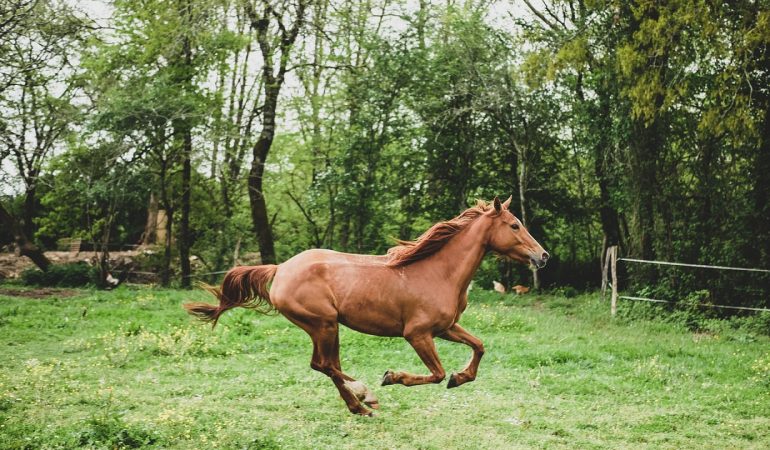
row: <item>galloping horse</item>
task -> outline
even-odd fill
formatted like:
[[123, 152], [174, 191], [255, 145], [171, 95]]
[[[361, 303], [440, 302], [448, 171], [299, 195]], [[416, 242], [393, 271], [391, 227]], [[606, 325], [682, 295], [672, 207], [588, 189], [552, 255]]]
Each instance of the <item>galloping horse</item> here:
[[207, 287], [219, 299], [219, 305], [192, 303], [184, 305], [188, 312], [215, 325], [223, 311], [236, 307], [252, 308], [265, 312], [275, 309], [309, 334], [314, 343], [310, 367], [330, 377], [353, 414], [372, 415], [365, 405], [375, 409], [379, 407], [377, 399], [366, 386], [343, 373], [340, 365], [338, 328], [340, 324], [363, 333], [389, 337], [405, 337], [432, 374], [424, 375], [386, 371], [381, 385], [400, 384], [408, 386], [440, 382], [446, 377], [433, 342], [435, 337], [469, 345], [473, 351], [472, 359], [461, 372], [450, 375], [447, 387], [452, 388], [474, 380], [484, 349], [482, 342], [462, 328], [458, 322], [467, 305], [467, 287], [486, 253], [492, 251], [526, 264], [543, 267], [549, 255], [508, 209], [512, 198], [502, 203], [496, 196], [491, 204], [480, 202], [451, 220], [435, 224], [415, 241], [401, 241], [384, 256], [348, 254], [319, 249], [308, 250], [279, 265], [244, 266], [232, 269], [225, 275], [221, 288]]

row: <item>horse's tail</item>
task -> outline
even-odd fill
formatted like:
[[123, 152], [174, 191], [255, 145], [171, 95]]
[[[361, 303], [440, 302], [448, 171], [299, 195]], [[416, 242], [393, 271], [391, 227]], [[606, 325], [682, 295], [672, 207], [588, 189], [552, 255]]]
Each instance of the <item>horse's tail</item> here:
[[243, 266], [234, 268], [227, 272], [220, 287], [201, 284], [202, 287], [214, 295], [219, 301], [219, 305], [214, 305], [198, 302], [183, 304], [188, 313], [215, 326], [222, 313], [229, 309], [240, 307], [254, 309], [262, 313], [267, 314], [275, 309], [270, 300], [268, 283], [274, 278], [278, 265], [262, 265], [260, 266]]

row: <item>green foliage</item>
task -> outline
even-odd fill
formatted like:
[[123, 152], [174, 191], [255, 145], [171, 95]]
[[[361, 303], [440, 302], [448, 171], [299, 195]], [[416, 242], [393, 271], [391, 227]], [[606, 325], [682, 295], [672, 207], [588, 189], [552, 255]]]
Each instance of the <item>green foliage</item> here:
[[160, 246], [148, 247], [141, 253], [135, 257], [134, 262], [136, 264], [137, 270], [141, 271], [154, 272], [156, 273], [163, 269], [163, 248]]
[[491, 290], [493, 287], [493, 281], [497, 281], [500, 282], [499, 276], [500, 274], [496, 262], [491, 258], [485, 258], [479, 268], [473, 279], [474, 288], [477, 288]]
[[553, 290], [552, 294], [558, 296], [568, 298], [573, 298], [578, 295], [578, 291], [574, 287], [570, 286], [562, 286], [564, 287], [559, 287]]
[[82, 446], [105, 446], [111, 448], [144, 448], [158, 443], [158, 438], [150, 431], [143, 427], [131, 426], [124, 421], [119, 413], [110, 408], [88, 419], [85, 423], [85, 429], [79, 434], [77, 445]]
[[35, 268], [26, 269], [21, 274], [21, 279], [23, 283], [27, 285], [53, 287], [81, 287], [95, 282], [98, 275], [94, 268], [85, 263], [52, 264], [45, 272]]
[[145, 180], [151, 175], [146, 167], [136, 165], [125, 159], [124, 149], [112, 142], [102, 142], [98, 145], [88, 146], [72, 145], [66, 153], [51, 161], [51, 168], [58, 174], [52, 182], [52, 188], [42, 196], [41, 203], [48, 213], [39, 219], [39, 235], [77, 237], [90, 242], [101, 243], [106, 237], [108, 242], [132, 243], [137, 242], [144, 228], [147, 198], [150, 190]]
[[[527, 226], [554, 257], [539, 274], [544, 287], [570, 286], [579, 290], [599, 284], [598, 261], [603, 241], [620, 244], [622, 255], [708, 264], [769, 267], [770, 229], [767, 224], [770, 189], [769, 67], [770, 3], [760, 2], [553, 1], [525, 3], [532, 14], [500, 21], [486, 3], [376, 2], [312, 2], [304, 27], [287, 60], [286, 87], [279, 100], [276, 133], [265, 165], [264, 190], [279, 261], [312, 247], [382, 254], [398, 239], [414, 239], [436, 221], [450, 218], [476, 200], [514, 194], [513, 211], [527, 210]], [[45, 108], [18, 108], [19, 95], [2, 95], [5, 115], [0, 124], [5, 137], [0, 157], [5, 159], [19, 142], [22, 121], [65, 124], [62, 134], [53, 133], [47, 148], [61, 148], [54, 159], [44, 155], [34, 161], [28, 181], [40, 190], [28, 205], [23, 194], [7, 201], [15, 217], [33, 208], [38, 240], [48, 244], [67, 236], [104, 243], [137, 244], [141, 239], [150, 194], [173, 216], [172, 235], [177, 244], [190, 244], [199, 269], [219, 271], [239, 262], [251, 263], [258, 249], [245, 183], [264, 110], [261, 51], [241, 2], [119, 0], [113, 5], [109, 39], [96, 30], [76, 46], [59, 46], [75, 37], [75, 17], [65, 13], [57, 21], [50, 2], [36, 2], [20, 22], [8, 22], [14, 36], [33, 36], [57, 45], [55, 62], [78, 62], [69, 81], [83, 106], [45, 91], [38, 82], [31, 91]], [[621, 284], [662, 299], [679, 300], [706, 288], [718, 303], [767, 307], [766, 277], [625, 267]], [[488, 288], [493, 280], [531, 285], [528, 270], [489, 259], [481, 267], [477, 283]], [[183, 185], [181, 167], [186, 159], [181, 130], [190, 131], [192, 171], [190, 188]], [[189, 243], [178, 229], [184, 194], [191, 193]], [[15, 53], [1, 46], [0, 88], [13, 72]], [[144, 267], [178, 275], [162, 252]], [[679, 305], [682, 320], [700, 328], [697, 307], [683, 308]], [[46, 81], [53, 72], [37, 65], [29, 81]], [[277, 17], [292, 2], [273, 2]], [[75, 57], [59, 60], [70, 47]]]

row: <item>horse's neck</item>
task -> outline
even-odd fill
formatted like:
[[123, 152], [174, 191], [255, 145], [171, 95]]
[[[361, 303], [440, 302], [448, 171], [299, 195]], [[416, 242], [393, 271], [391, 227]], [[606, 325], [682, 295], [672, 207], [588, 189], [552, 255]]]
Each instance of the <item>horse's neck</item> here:
[[460, 290], [464, 291], [470, 283], [486, 252], [486, 239], [489, 226], [485, 218], [481, 217], [454, 237], [441, 249], [429, 258], [439, 267], [436, 273], [441, 274], [443, 281], [447, 281], [457, 286]]

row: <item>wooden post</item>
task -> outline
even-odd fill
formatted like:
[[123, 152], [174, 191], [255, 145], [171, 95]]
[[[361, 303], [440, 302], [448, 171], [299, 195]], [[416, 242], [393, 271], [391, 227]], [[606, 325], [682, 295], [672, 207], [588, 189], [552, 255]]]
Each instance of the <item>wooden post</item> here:
[[612, 284], [611, 307], [611, 315], [615, 316], [617, 309], [618, 287], [616, 266], [617, 258], [617, 246], [613, 246], [610, 248], [611, 256], [611, 268]]

